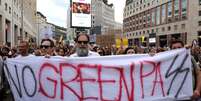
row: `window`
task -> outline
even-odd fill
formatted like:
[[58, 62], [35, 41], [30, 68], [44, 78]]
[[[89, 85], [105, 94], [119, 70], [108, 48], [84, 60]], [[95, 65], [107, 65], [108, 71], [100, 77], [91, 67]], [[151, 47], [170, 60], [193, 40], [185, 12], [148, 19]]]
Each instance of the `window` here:
[[201, 5], [201, 0], [199, 0], [199, 5]]
[[165, 30], [165, 27], [162, 27], [162, 32], [166, 31]]
[[146, 15], [144, 15], [143, 20], [145, 23], [146, 21]]
[[160, 32], [159, 31], [159, 28], [156, 28], [156, 33]]
[[147, 17], [148, 22], [150, 22], [151, 18], [151, 14], [148, 14]]
[[157, 7], [156, 11], [157, 9], [156, 14], [156, 25], [159, 25], [160, 23], [160, 7]]
[[168, 31], [172, 30], [171, 29], [171, 26], [168, 26]]
[[166, 5], [162, 5], [162, 16], [161, 14], [162, 19], [162, 23], [165, 23], [166, 21]]
[[199, 12], [199, 16], [201, 16], [201, 9]]
[[154, 29], [152, 29], [152, 33], [154, 33]]
[[175, 0], [174, 3], [174, 15], [177, 16], [179, 15], [179, 0]]
[[152, 20], [151, 21], [153, 27], [155, 24], [155, 9], [152, 9]]
[[168, 5], [168, 17], [172, 17], [172, 2], [169, 2]]
[[174, 30], [177, 30], [178, 29], [178, 25], [174, 25]]
[[149, 34], [149, 30], [147, 30], [148, 35]]
[[11, 14], [11, 7], [9, 7], [9, 14]]
[[26, 31], [25, 33], [25, 37], [27, 38], [28, 37], [28, 33]]
[[181, 27], [183, 29], [185, 29], [185, 24], [182, 24]]
[[182, 19], [185, 19], [187, 15], [187, 0], [181, 0], [182, 12], [181, 10], [182, 15]]
[[198, 25], [201, 26], [201, 21], [200, 22], [199, 20]]
[[6, 2], [5, 5], [5, 11], [7, 11], [8, 7], [6, 6], [8, 6]]

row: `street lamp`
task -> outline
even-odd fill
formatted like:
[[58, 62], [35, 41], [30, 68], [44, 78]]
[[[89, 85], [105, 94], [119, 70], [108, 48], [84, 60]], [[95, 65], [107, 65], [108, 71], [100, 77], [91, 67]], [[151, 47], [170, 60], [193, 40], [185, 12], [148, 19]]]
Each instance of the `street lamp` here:
[[21, 3], [21, 32], [20, 36], [22, 39], [20, 40], [23, 40], [24, 26], [24, 20], [23, 22], [24, 18], [24, 3], [23, 5], [24, 0], [22, 0]]

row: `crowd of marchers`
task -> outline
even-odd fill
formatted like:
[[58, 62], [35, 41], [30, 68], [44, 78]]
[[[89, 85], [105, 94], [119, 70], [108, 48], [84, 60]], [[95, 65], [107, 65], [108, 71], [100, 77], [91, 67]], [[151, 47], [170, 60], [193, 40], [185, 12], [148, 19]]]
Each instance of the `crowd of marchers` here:
[[[13, 95], [11, 94], [10, 93], [9, 86], [4, 74], [3, 69], [3, 61], [6, 61], [7, 58], [15, 58], [37, 56], [44, 56], [44, 58], [51, 58], [52, 56], [63, 57], [86, 57], [105, 56], [114, 55], [135, 54], [149, 54], [152, 56], [157, 53], [166, 51], [174, 49], [183, 48], [185, 47], [190, 49], [191, 50], [193, 71], [195, 80], [194, 85], [195, 83], [194, 89], [195, 87], [194, 92], [192, 98], [192, 99], [196, 99], [200, 97], [201, 95], [201, 73], [200, 69], [201, 65], [201, 48], [197, 45], [191, 45], [185, 46], [182, 41], [178, 40], [173, 40], [170, 45], [169, 47], [158, 48], [154, 47], [148, 48], [134, 46], [132, 47], [125, 47], [121, 46], [118, 48], [114, 45], [110, 46], [112, 47], [106, 46], [102, 47], [98, 45], [89, 45], [90, 39], [88, 35], [84, 33], [80, 33], [75, 39], [75, 43], [76, 42], [74, 46], [62, 44], [58, 42], [55, 43], [55, 42], [50, 39], [43, 39], [38, 47], [33, 45], [28, 42], [24, 41], [21, 41], [17, 47], [12, 47], [12, 48], [5, 45], [0, 45], [0, 99], [4, 99], [9, 95]], [[12, 96], [8, 98], [13, 98]]]

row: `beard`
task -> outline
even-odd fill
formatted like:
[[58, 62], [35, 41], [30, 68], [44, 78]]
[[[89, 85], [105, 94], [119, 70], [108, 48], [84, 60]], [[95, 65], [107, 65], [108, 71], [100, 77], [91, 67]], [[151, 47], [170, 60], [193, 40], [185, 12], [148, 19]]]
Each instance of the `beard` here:
[[84, 57], [88, 56], [88, 52], [89, 52], [87, 48], [76, 48], [76, 52], [79, 57]]

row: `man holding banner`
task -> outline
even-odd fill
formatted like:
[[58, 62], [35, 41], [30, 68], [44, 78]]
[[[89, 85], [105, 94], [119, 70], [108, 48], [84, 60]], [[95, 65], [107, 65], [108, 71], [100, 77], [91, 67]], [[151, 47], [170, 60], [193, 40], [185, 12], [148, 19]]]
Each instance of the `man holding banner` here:
[[[195, 57], [191, 57], [192, 64], [193, 70], [193, 74], [194, 78], [193, 76], [194, 86], [194, 90], [195, 88], [192, 98], [195, 99], [199, 98], [201, 96], [200, 92], [201, 94], [201, 73], [200, 68], [197, 64], [194, 58]], [[172, 42], [170, 48], [173, 49], [183, 48], [184, 46], [183, 42], [181, 41], [176, 40]]]
[[75, 40], [76, 42], [76, 53], [73, 54], [69, 57], [91, 57], [100, 56], [98, 53], [90, 51], [89, 48], [89, 44], [90, 40], [89, 36], [85, 33], [81, 33], [78, 35], [77, 36]]

